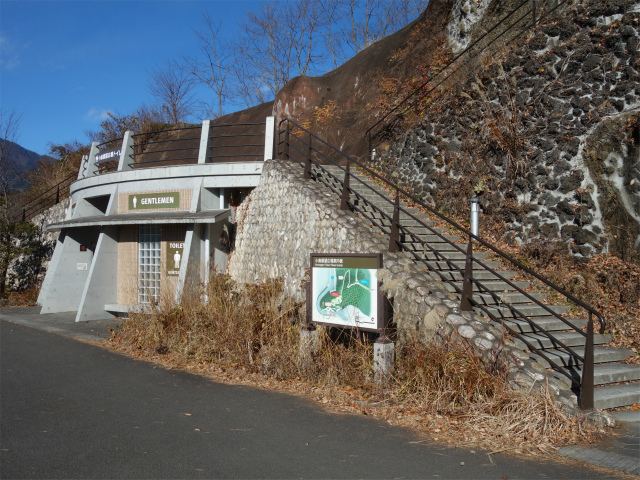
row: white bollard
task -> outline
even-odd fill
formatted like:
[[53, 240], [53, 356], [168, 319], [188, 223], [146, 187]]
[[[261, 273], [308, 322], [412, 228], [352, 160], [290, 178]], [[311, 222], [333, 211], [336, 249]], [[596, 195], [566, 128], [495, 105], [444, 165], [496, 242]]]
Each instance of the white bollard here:
[[313, 359], [313, 355], [319, 350], [319, 336], [317, 330], [308, 328], [307, 326], [302, 326], [300, 329], [300, 336], [299, 353], [303, 366], [309, 366]]
[[380, 337], [375, 341], [373, 354], [374, 356], [374, 378], [376, 383], [386, 383], [390, 376], [393, 370], [395, 358], [395, 344], [386, 338]]
[[480, 205], [478, 197], [474, 196], [471, 200], [471, 208], [470, 229], [471, 233], [475, 235], [475, 236], [479, 236], [479, 221]]

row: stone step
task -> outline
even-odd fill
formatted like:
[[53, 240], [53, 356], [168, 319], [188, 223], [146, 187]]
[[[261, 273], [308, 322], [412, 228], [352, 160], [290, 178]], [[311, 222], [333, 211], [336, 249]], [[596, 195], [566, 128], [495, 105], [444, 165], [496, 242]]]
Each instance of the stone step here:
[[[602, 346], [596, 346], [594, 349], [594, 363], [600, 364], [618, 362], [625, 360], [630, 356], [635, 354], [631, 349], [624, 349]], [[580, 365], [582, 362], [572, 356], [570, 353], [563, 349], [546, 349], [544, 352], [546, 356], [556, 363], [559, 367], [570, 367]], [[532, 352], [528, 354], [546, 368], [550, 368], [550, 364], [538, 354]], [[572, 348], [577, 355], [584, 356], [584, 348], [581, 347]]]
[[[378, 205], [372, 202], [356, 201], [352, 203], [358, 213], [377, 216], [379, 218], [387, 218], [392, 219], [394, 210], [392, 206]], [[429, 222], [433, 224], [430, 216], [416, 209], [408, 209], [410, 208], [399, 211], [399, 222], [401, 226], [407, 226], [411, 225], [410, 221], [416, 219], [424, 223]]]
[[[424, 255], [424, 259], [428, 261], [442, 261], [442, 258], [445, 258], [453, 260], [463, 260], [466, 258], [466, 254], [458, 251], [442, 251], [438, 250], [437, 254], [433, 252], [428, 252]], [[484, 252], [478, 252], [474, 253], [474, 257], [479, 260], [482, 260], [488, 258], [488, 253]]]
[[[459, 271], [438, 271], [438, 273], [434, 272], [435, 278], [441, 279], [443, 278], [455, 282], [461, 282], [465, 275]], [[485, 270], [473, 271], [473, 278], [482, 283], [483, 280], [493, 281], [494, 280], [499, 280], [495, 273]], [[509, 279], [516, 275], [516, 272], [512, 271], [501, 271], [496, 272], [505, 279]]]
[[[409, 231], [414, 226], [431, 226], [435, 223], [427, 216], [422, 214], [416, 213], [411, 216], [404, 212], [400, 212], [399, 217], [399, 223], [400, 227], [409, 227]], [[386, 225], [391, 225], [393, 218], [393, 211], [377, 210], [368, 206], [363, 208], [358, 207], [359, 211], [354, 212], [368, 218], [383, 219]]]
[[[549, 311], [543, 307], [536, 305], [521, 305], [515, 307], [520, 313], [528, 317], [545, 316], [549, 316]], [[514, 315], [508, 307], [490, 306], [486, 308], [497, 318], [514, 318]], [[546, 305], [551, 311], [557, 314], [562, 314], [568, 311], [568, 307], [555, 305]]]
[[598, 387], [594, 389], [594, 408], [599, 409], [608, 409], [632, 405], [635, 404], [640, 403], [640, 383], [634, 382], [629, 384], [617, 385], [611, 385]]
[[[418, 233], [414, 232], [412, 228], [409, 228], [412, 234], [423, 243], [427, 243], [431, 244], [438, 243], [442, 243], [447, 241], [455, 243], [461, 240], [461, 237], [457, 235], [442, 235], [444, 239], [439, 236], [432, 233]], [[410, 234], [405, 234], [405, 243], [409, 244], [414, 243], [417, 245], [421, 245], [418, 242], [413, 242], [414, 238]], [[466, 248], [466, 244], [461, 244], [464, 245]]]
[[[481, 281], [482, 285], [492, 292], [505, 292], [512, 291], [512, 287], [505, 282], [501, 281]], [[530, 288], [530, 283], [522, 281], [513, 281], [512, 283], [517, 287], [524, 290]], [[451, 292], [455, 292], [456, 291], [452, 284], [443, 284], [447, 290]], [[474, 291], [479, 291], [480, 287], [474, 283], [473, 288]], [[462, 289], [462, 282], [454, 282], [460, 289]]]
[[[545, 317], [535, 317], [531, 319], [534, 324], [547, 331], [553, 332], [554, 331], [563, 331], [572, 329], [571, 327], [556, 317], [550, 316]], [[505, 325], [520, 333], [532, 333], [532, 326], [527, 322], [523, 320], [512, 320], [504, 320]], [[577, 329], [583, 329], [589, 321], [585, 319], [571, 319], [565, 319]]]
[[[445, 270], [464, 270], [466, 261], [462, 260], [452, 260], [449, 262], [442, 261], [440, 262], [429, 262], [429, 267], [433, 270], [441, 271]], [[482, 261], [488, 268], [497, 269], [502, 266], [501, 262], [495, 261]], [[480, 270], [485, 268], [476, 262], [472, 263], [473, 270]]]
[[[554, 345], [555, 342], [545, 335], [540, 333], [523, 334], [514, 338], [514, 343], [521, 349], [526, 350], [529, 348], [522, 339], [526, 340], [535, 347], [547, 349], [558, 347], [561, 345]], [[586, 337], [579, 333], [574, 331], [562, 331], [558, 332], [552, 332], [553, 337], [567, 346], [572, 347], [584, 347], [586, 341]], [[594, 344], [601, 345], [608, 343], [612, 338], [611, 334], [594, 334]]]
[[[606, 364], [594, 364], [594, 383], [597, 385], [634, 381], [640, 380], [640, 366], [636, 365], [631, 365], [619, 363], [610, 363]], [[576, 379], [580, 380], [583, 374], [581, 365], [562, 369]], [[557, 378], [569, 385], [572, 383], [565, 375], [557, 375]]]
[[[522, 293], [516, 292], [503, 292], [495, 294], [496, 298], [493, 295], [485, 293], [477, 293], [473, 295], [473, 300], [483, 305], [494, 305], [502, 303], [505, 303], [513, 305], [518, 305], [531, 304], [531, 299]], [[539, 301], [545, 298], [544, 294], [538, 293], [532, 293], [527, 294]]]
[[[424, 251], [425, 249], [424, 245], [428, 245], [426, 248], [427, 251], [435, 250], [438, 251], [453, 251], [461, 253], [466, 256], [466, 250], [464, 244], [451, 244], [443, 242], [436, 242], [425, 244], [421, 244], [413, 242], [408, 242], [403, 244], [406, 251]], [[405, 236], [405, 240], [410, 240], [406, 235]]]

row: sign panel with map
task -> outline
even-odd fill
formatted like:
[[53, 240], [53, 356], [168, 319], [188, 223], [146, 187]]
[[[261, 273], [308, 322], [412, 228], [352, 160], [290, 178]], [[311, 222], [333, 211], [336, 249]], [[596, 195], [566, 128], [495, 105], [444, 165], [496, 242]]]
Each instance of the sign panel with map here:
[[382, 266], [382, 254], [311, 254], [311, 304], [312, 309], [311, 320], [317, 323], [356, 328], [364, 330], [378, 330], [384, 326], [377, 273]]

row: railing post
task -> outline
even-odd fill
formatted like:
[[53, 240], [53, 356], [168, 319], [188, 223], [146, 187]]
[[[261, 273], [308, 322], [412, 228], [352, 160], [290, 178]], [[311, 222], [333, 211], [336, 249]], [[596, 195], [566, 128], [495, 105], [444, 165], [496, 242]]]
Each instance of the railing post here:
[[274, 142], [275, 120], [274, 116], [267, 116], [265, 124], [265, 140], [264, 161], [271, 160], [273, 159]]
[[471, 311], [472, 309], [471, 298], [472, 300], [473, 286], [472, 279], [473, 265], [472, 258], [473, 252], [472, 237], [469, 235], [469, 240], [466, 257], [464, 276], [462, 294], [460, 309], [462, 311]]
[[206, 164], [208, 158], [210, 130], [210, 120], [204, 120], [202, 124], [201, 135], [199, 147], [198, 160], [198, 164]]
[[390, 235], [389, 245], [388, 252], [397, 252], [401, 250], [398, 244], [400, 239], [400, 230], [399, 215], [400, 211], [399, 206], [399, 192], [397, 189], [394, 204], [394, 208], [392, 221]]
[[22, 222], [24, 222], [26, 218], [26, 212], [25, 208], [23, 208], [22, 213]]
[[289, 153], [289, 146], [290, 130], [289, 123], [290, 122], [286, 121], [285, 135], [283, 147], [283, 156], [286, 160], [290, 160]]
[[56, 194], [56, 204], [58, 204], [60, 200], [60, 188], [58, 183]]
[[96, 156], [100, 151], [98, 148], [99, 142], [93, 142], [91, 146], [89, 155], [86, 164], [86, 174], [82, 172], [84, 177], [94, 176], [99, 174], [99, 169], [95, 162]]
[[347, 157], [347, 162], [343, 184], [341, 199], [340, 210], [350, 210], [349, 201], [350, 193], [349, 188], [350, 190], [350, 159], [351, 158]]
[[307, 148], [307, 152], [305, 160], [305, 164], [303, 178], [306, 179], [311, 179], [312, 167], [311, 161], [312, 153], [312, 137], [310, 133], [309, 134], [309, 138]]
[[118, 171], [125, 171], [133, 169], [134, 157], [134, 135], [133, 131], [126, 131], [124, 135], [120, 158], [118, 167]]
[[594, 331], [592, 319], [592, 314], [590, 311], [589, 315], [589, 319], [586, 342], [584, 353], [584, 362], [582, 368], [582, 374], [580, 394], [580, 408], [583, 410], [589, 410], [594, 408]]

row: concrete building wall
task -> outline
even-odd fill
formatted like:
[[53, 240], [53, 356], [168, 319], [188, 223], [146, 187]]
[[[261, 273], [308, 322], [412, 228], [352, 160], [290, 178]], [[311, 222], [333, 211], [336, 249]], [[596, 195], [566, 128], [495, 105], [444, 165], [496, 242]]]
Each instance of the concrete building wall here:
[[119, 227], [118, 238], [118, 284], [117, 303], [122, 304], [133, 304], [137, 303], [137, 288], [138, 280], [137, 276], [138, 254], [138, 227], [133, 225], [128, 225]]
[[[43, 283], [40, 297], [43, 307], [41, 313], [53, 313], [67, 311], [78, 311], [83, 291], [89, 275], [89, 271], [93, 258], [92, 250], [81, 251], [81, 245], [90, 246], [97, 243], [99, 235], [99, 228], [89, 228], [81, 230], [70, 230], [64, 234], [64, 238], [59, 239], [56, 248], [60, 253], [56, 258], [54, 254], [55, 264], [55, 275]], [[50, 272], [54, 266], [52, 261]]]

